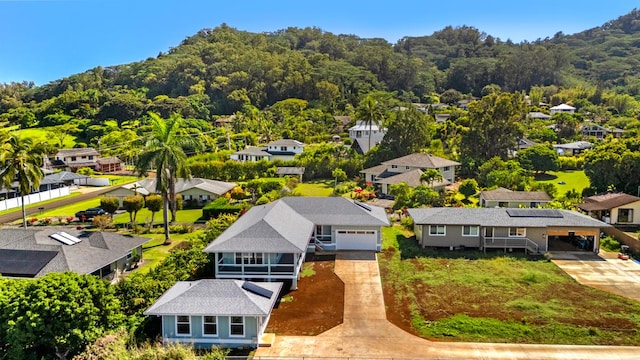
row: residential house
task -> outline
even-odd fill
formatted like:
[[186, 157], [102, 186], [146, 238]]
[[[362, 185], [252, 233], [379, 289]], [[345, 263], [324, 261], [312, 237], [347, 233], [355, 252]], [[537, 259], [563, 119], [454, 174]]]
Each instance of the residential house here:
[[388, 186], [394, 184], [405, 183], [412, 187], [421, 185], [420, 178], [421, 174], [427, 169], [438, 169], [443, 179], [432, 184], [427, 184], [436, 189], [444, 188], [455, 180], [455, 169], [460, 163], [425, 153], [415, 153], [398, 158], [389, 160], [384, 162], [380, 165], [365, 169], [361, 171], [366, 181], [379, 186], [382, 194], [388, 194]]
[[247, 148], [236, 152], [230, 155], [230, 159], [243, 162], [255, 162], [263, 160], [271, 161], [275, 160], [290, 161], [294, 159], [296, 155], [303, 153], [304, 149], [304, 144], [300, 141], [289, 139], [282, 139], [270, 143], [262, 147], [247, 147]]
[[594, 137], [599, 140], [603, 140], [610, 134], [615, 138], [619, 138], [623, 136], [624, 130], [617, 128], [609, 128], [596, 124], [586, 124], [581, 127], [580, 131], [584, 138]]
[[162, 320], [161, 331], [163, 344], [174, 343], [188, 344], [200, 349], [211, 349], [212, 345], [227, 348], [259, 347], [272, 311], [279, 298], [282, 282], [262, 283], [237, 280], [204, 279], [196, 281], [179, 281], [168, 290], [150, 307], [143, 313], [147, 315], [160, 316]]
[[298, 178], [300, 182], [305, 172], [305, 167], [277, 167], [276, 170], [276, 174], [280, 177], [290, 176], [294, 176]]
[[220, 117], [220, 118], [215, 119], [214, 124], [217, 127], [230, 127], [237, 116], [233, 113], [232, 115]]
[[98, 158], [96, 168], [96, 170], [105, 173], [110, 173], [123, 171], [125, 168], [124, 162], [114, 155], [110, 157], [102, 158]]
[[562, 144], [554, 144], [553, 146], [557, 153], [562, 156], [573, 156], [581, 154], [584, 151], [593, 148], [593, 144], [589, 142], [585, 141], [579, 141], [575, 142]]
[[384, 209], [359, 203], [342, 197], [286, 197], [268, 204], [254, 207], [243, 215], [214, 241], [203, 250], [213, 255], [215, 278], [275, 280], [291, 281], [291, 288], [296, 289], [301, 267], [307, 252], [313, 252], [317, 248], [325, 250], [381, 250], [381, 227], [389, 224]]
[[52, 163], [52, 166], [56, 168], [66, 168], [71, 171], [75, 171], [80, 168], [85, 167], [96, 169], [98, 164], [97, 161], [100, 155], [95, 149], [91, 147], [87, 148], [60, 149], [56, 154]]
[[[184, 202], [193, 206], [203, 206], [215, 199], [225, 194], [237, 186], [236, 184], [215, 180], [199, 178], [193, 178], [189, 179], [179, 178], [175, 185], [176, 193], [182, 196]], [[158, 193], [156, 189], [157, 180], [154, 178], [147, 178], [132, 183], [126, 184], [106, 193], [105, 196], [117, 197], [122, 208], [124, 198], [128, 196], [132, 196], [136, 194], [146, 196], [150, 194]]]
[[527, 118], [537, 120], [544, 120], [542, 121], [550, 120], [552, 116], [541, 112], [529, 112], [527, 116]]
[[355, 125], [349, 129], [349, 137], [352, 141], [352, 147], [360, 154], [365, 154], [372, 148], [379, 144], [383, 139], [387, 131], [387, 128], [380, 127], [376, 124], [369, 124], [363, 121], [357, 121]]
[[436, 123], [445, 123], [451, 116], [451, 114], [447, 113], [436, 113], [438, 114], [434, 114], [434, 116]]
[[606, 194], [592, 196], [584, 198], [584, 202], [578, 205], [579, 209], [585, 212], [590, 216], [609, 224], [616, 225], [640, 225], [640, 197], [635, 196], [623, 193], [608, 193]]
[[336, 130], [339, 132], [343, 132], [346, 127], [351, 123], [351, 116], [333, 116], [334, 119], [336, 124]]
[[542, 207], [552, 201], [552, 199], [545, 191], [515, 191], [501, 187], [496, 189], [488, 191], [481, 191], [479, 198], [481, 207], [490, 208], [496, 207], [507, 208], [533, 208]]
[[429, 208], [409, 209], [408, 212], [414, 222], [414, 229], [418, 243], [423, 247], [444, 247], [452, 250], [458, 248], [501, 249], [508, 251], [519, 249], [534, 253], [543, 253], [549, 251], [582, 251], [598, 253], [600, 230], [611, 226], [575, 211], [548, 209], [460, 208], [450, 208]]
[[0, 274], [5, 277], [37, 278], [52, 272], [60, 272], [71, 271], [81, 274], [91, 274], [103, 278], [112, 279], [120, 272], [126, 270], [132, 265], [132, 259], [135, 254], [142, 256], [142, 245], [150, 240], [146, 238], [127, 236], [109, 232], [86, 232], [73, 229], [32, 228], [30, 229], [0, 229]]
[[550, 108], [550, 112], [552, 116], [556, 113], [565, 113], [574, 114], [576, 108], [569, 105], [563, 103], [563, 104], [558, 105]]

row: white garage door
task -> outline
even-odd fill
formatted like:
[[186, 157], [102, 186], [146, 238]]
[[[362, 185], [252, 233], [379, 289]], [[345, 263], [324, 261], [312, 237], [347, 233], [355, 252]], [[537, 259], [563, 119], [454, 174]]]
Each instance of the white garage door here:
[[377, 231], [373, 230], [336, 230], [336, 244], [338, 250], [376, 250], [377, 246]]

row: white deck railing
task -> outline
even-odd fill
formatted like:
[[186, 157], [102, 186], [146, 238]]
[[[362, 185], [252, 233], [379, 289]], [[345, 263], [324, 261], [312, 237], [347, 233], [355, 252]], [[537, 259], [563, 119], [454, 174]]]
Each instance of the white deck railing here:
[[539, 247], [537, 243], [525, 237], [483, 237], [483, 248], [502, 248], [507, 249], [512, 248], [525, 249], [531, 252], [536, 253], [539, 251]]

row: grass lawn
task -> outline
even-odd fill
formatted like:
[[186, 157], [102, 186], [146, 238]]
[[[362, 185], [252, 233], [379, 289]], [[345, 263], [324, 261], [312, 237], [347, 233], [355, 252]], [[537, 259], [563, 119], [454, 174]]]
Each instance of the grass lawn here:
[[97, 174], [92, 177], [101, 178], [107, 178], [110, 180], [110, 184], [113, 185], [118, 185], [133, 182], [140, 179], [139, 177], [133, 176], [114, 175], [108, 174]]
[[417, 246], [410, 232], [397, 226], [383, 229], [383, 253], [378, 257], [389, 319], [397, 325], [420, 336], [430, 339], [481, 342], [543, 343], [556, 344], [637, 345], [640, 341], [640, 303], [635, 301], [578, 284], [554, 264], [546, 260], [533, 260], [520, 256], [506, 256], [500, 253], [487, 256], [479, 252], [458, 252], [423, 250]]
[[[178, 210], [176, 216], [177, 216], [176, 223], [179, 224], [192, 224], [199, 220], [202, 215], [202, 209], [187, 209], [183, 210]], [[145, 225], [147, 221], [151, 221], [151, 212], [145, 208], [137, 213], [136, 222], [141, 225]], [[121, 224], [129, 223], [129, 213], [125, 212], [114, 216], [114, 223]], [[155, 213], [154, 224], [162, 224], [163, 219], [162, 212]]]
[[[74, 216], [76, 212], [84, 210], [91, 207], [98, 207], [100, 204], [100, 197], [90, 199], [86, 200], [77, 202], [73, 204], [60, 207], [44, 211], [40, 214], [29, 215], [29, 218], [36, 218], [40, 219], [45, 218], [65, 218], [70, 216]], [[41, 205], [43, 203], [34, 204], [37, 206]]]
[[[39, 139], [43, 141], [46, 141], [50, 144], [58, 146], [59, 140], [49, 134], [52, 128], [48, 127], [41, 128], [31, 128], [18, 130], [16, 131], [20, 136], [27, 137], [34, 139]], [[76, 136], [72, 135], [67, 135], [64, 140], [63, 148], [72, 148], [76, 143]]]
[[146, 273], [167, 257], [169, 253], [175, 246], [184, 241], [188, 241], [192, 238], [202, 233], [205, 230], [197, 230], [192, 233], [184, 234], [171, 234], [172, 243], [169, 245], [163, 245], [164, 241], [164, 234], [145, 234], [139, 236], [143, 237], [152, 238], [149, 242], [143, 246], [143, 256], [144, 264], [137, 269], [134, 273]]
[[334, 180], [317, 180], [304, 183], [299, 183], [294, 192], [302, 196], [316, 196], [321, 197], [326, 196], [330, 196], [333, 192]]
[[569, 190], [573, 189], [582, 194], [583, 189], [588, 188], [590, 185], [589, 179], [582, 170], [570, 170], [566, 171], [550, 172], [546, 174], [535, 177], [537, 181], [543, 183], [551, 183], [555, 185], [558, 190], [557, 196], [560, 196], [564, 194]]

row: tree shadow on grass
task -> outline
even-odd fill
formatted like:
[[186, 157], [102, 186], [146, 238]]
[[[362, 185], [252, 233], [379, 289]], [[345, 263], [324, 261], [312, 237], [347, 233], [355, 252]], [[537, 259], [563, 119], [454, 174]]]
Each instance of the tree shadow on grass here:
[[535, 174], [535, 180], [538, 181], [549, 181], [554, 180], [558, 178], [558, 176], [556, 175], [545, 173]]

